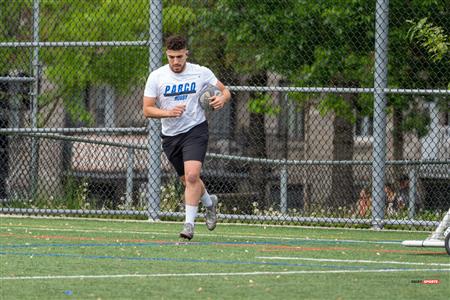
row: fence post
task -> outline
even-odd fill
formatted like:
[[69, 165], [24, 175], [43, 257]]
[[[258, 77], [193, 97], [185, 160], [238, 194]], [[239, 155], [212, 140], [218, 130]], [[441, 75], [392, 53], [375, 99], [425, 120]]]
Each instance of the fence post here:
[[[31, 92], [31, 128], [37, 128], [38, 101], [40, 80], [39, 50], [39, 46], [35, 45], [33, 48], [32, 61], [32, 69], [34, 79]], [[36, 197], [38, 180], [39, 160], [39, 146], [37, 137], [32, 137], [31, 142], [31, 171], [30, 169], [31, 177], [31, 196], [33, 200]], [[40, 24], [40, 0], [33, 0], [33, 42], [37, 44], [40, 40], [39, 36]]]
[[372, 225], [374, 229], [381, 229], [383, 225], [385, 200], [384, 186], [385, 182], [386, 150], [386, 113], [385, 111], [387, 100], [385, 89], [387, 86], [388, 40], [388, 34], [389, 26], [388, 22], [389, 4], [389, 0], [376, 0], [375, 25], [375, 54], [374, 77], [374, 98], [373, 151], [372, 174], [373, 179], [372, 196], [373, 201], [372, 214]]
[[280, 209], [283, 214], [287, 213], [288, 201], [288, 191], [287, 187], [288, 183], [288, 174], [286, 165], [283, 165], [281, 170], [280, 173]]
[[133, 170], [135, 158], [135, 153], [134, 148], [130, 147], [128, 148], [127, 149], [127, 161], [126, 182], [126, 208], [129, 209], [132, 207], [132, 203], [133, 197], [132, 198], [133, 192]]
[[[147, 190], [148, 208], [148, 214], [149, 220], [158, 220], [160, 209], [161, 171], [161, 150], [160, 127], [160, 120], [154, 119], [148, 119], [148, 146], [149, 162]], [[149, 7], [150, 11], [149, 30], [149, 72], [150, 72], [156, 69], [161, 65], [162, 57], [162, 0], [150, 0]]]

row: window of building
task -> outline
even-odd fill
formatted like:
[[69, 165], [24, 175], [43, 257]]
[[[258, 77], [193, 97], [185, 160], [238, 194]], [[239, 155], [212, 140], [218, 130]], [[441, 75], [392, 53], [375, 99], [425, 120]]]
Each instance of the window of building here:
[[355, 136], [360, 137], [369, 137], [373, 135], [373, 117], [365, 116], [361, 117], [358, 117], [355, 124]]
[[115, 127], [115, 93], [114, 88], [108, 85], [100, 87], [98, 92], [95, 96], [95, 113], [96, 123], [98, 127], [104, 127], [108, 128]]
[[299, 141], [303, 141], [305, 133], [305, 115], [303, 107], [293, 100], [288, 98], [288, 94], [284, 94], [282, 104], [282, 112], [280, 115], [280, 125], [287, 131], [287, 135], [288, 139]]

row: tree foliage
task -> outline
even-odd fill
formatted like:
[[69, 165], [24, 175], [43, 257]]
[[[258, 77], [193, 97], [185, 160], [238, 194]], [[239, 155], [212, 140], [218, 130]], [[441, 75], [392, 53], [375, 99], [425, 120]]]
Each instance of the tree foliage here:
[[[175, 0], [164, 0], [163, 5], [163, 28], [165, 36], [174, 33], [183, 33], [189, 36], [193, 51], [193, 59], [229, 76], [220, 76], [232, 83], [235, 74], [248, 78], [261, 78], [258, 74], [270, 72], [282, 75], [286, 84], [300, 86], [373, 87], [375, 2], [367, 0], [340, 1], [336, 0], [303, 1], [293, 0], [243, 0], [191, 1], [187, 5]], [[449, 9], [442, 0], [413, 0], [409, 1], [391, 0], [390, 4], [389, 35], [389, 86], [407, 88], [447, 88], [450, 71], [448, 56]], [[81, 102], [83, 91], [89, 85], [109, 84], [119, 91], [125, 91], [132, 85], [138, 83], [142, 84], [148, 72], [148, 50], [144, 47], [79, 47], [73, 48], [40, 49], [41, 58], [46, 77], [58, 86], [58, 94], [40, 99], [43, 106], [56, 97], [62, 97], [69, 110], [79, 111], [83, 105], [68, 104], [70, 100]], [[125, 41], [149, 39], [149, 0], [120, 1], [100, 0], [59, 1], [41, 0], [41, 41]], [[0, 29], [3, 41], [32, 40], [31, 1], [18, 2], [2, 0], [0, 4]], [[340, 96], [322, 97], [320, 108], [323, 113], [333, 112], [352, 123], [358, 115], [370, 115], [373, 100], [371, 95], [363, 94], [350, 101]], [[1, 72], [5, 73], [13, 61], [22, 68], [30, 72], [29, 61], [30, 53], [21, 49], [10, 50], [0, 49]], [[401, 109], [406, 115], [417, 108], [417, 99], [409, 96], [390, 96], [389, 101], [390, 110]], [[315, 95], [296, 94], [299, 100], [306, 101]]]
[[408, 34], [410, 41], [415, 41], [419, 43], [423, 48], [425, 48], [435, 62], [442, 60], [449, 53], [450, 43], [450, 38], [447, 36], [442, 27], [436, 26], [428, 22], [426, 17], [418, 21], [407, 21], [412, 24], [412, 26], [409, 31]]
[[[39, 107], [54, 105], [58, 101], [62, 101], [67, 112], [73, 120], [82, 121], [88, 124], [92, 121], [92, 116], [85, 106], [86, 91], [90, 86], [109, 85], [120, 93], [125, 93], [129, 88], [138, 84], [143, 85], [148, 73], [148, 48], [140, 46], [100, 47], [69, 47], [40, 48], [39, 57], [44, 77], [55, 88], [51, 89], [44, 87], [39, 98]], [[41, 0], [40, 5], [40, 41], [50, 42], [143, 41], [149, 41], [149, 0], [118, 1], [102, 0], [94, 1], [88, 0], [66, 1]], [[2, 41], [32, 41], [32, 1], [17, 2], [1, 0], [0, 5], [0, 32]], [[173, 1], [165, 1], [163, 15], [163, 32], [174, 33], [192, 25], [196, 19], [191, 8], [177, 4]], [[1, 71], [7, 73], [12, 68], [20, 68], [31, 72], [30, 52], [19, 49], [1, 49]]]
[[[300, 1], [289, 0], [281, 1], [261, 0], [257, 1], [221, 0], [206, 20], [207, 28], [212, 28], [213, 33], [220, 37], [213, 40], [221, 40], [223, 51], [221, 55], [227, 68], [232, 69], [235, 73], [250, 76], [267, 71], [281, 74], [291, 85], [306, 86], [373, 87], [375, 19], [375, 2], [366, 0], [360, 1]], [[450, 73], [449, 63], [445, 59], [437, 60], [446, 47], [444, 33], [449, 27], [450, 16], [443, 1], [428, 0], [424, 1], [414, 0], [405, 5], [403, 1], [395, 0], [390, 3], [389, 22], [389, 86], [405, 88], [443, 88], [447, 86]], [[320, 105], [321, 111], [325, 113], [334, 112], [352, 123], [357, 116], [372, 115], [373, 97], [369, 94], [362, 94], [355, 98], [356, 102], [350, 103], [343, 97], [333, 95], [322, 97], [323, 101]], [[389, 111], [400, 110], [404, 112], [406, 121], [412, 112], [417, 109], [419, 97], [397, 96], [389, 96]], [[411, 42], [412, 33], [433, 49], [436, 57], [431, 57]], [[418, 23], [421, 27], [411, 33], [409, 20], [416, 18], [426, 16], [433, 26]], [[296, 95], [302, 101], [317, 97], [317, 95]], [[421, 133], [423, 128], [417, 128]]]

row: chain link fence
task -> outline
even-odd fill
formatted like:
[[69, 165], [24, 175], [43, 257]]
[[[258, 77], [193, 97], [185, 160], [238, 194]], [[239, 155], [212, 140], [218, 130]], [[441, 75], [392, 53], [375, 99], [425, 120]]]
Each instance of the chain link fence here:
[[232, 100], [225, 109], [209, 115], [210, 143], [202, 177], [209, 191], [220, 197], [219, 213], [222, 220], [290, 224], [336, 224], [350, 226], [435, 226], [450, 206], [450, 130], [449, 126], [450, 64], [450, 13], [445, 1], [366, 1], [223, 0], [211, 1], [104, 0], [100, 1], [0, 0], [0, 212], [6, 213], [85, 215], [117, 215], [156, 219], [179, 219], [183, 214], [183, 189], [174, 171], [161, 151], [158, 120], [145, 120], [142, 113], [143, 88], [149, 72], [166, 63], [162, 39], [176, 32], [189, 37], [190, 61], [208, 66], [232, 92]]

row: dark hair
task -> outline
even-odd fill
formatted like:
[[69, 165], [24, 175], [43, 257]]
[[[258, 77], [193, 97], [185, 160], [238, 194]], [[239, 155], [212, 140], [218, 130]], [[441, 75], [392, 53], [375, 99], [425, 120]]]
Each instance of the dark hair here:
[[400, 176], [399, 180], [400, 182], [404, 181], [408, 181], [409, 180], [409, 176], [404, 174]]
[[178, 35], [174, 35], [169, 37], [166, 39], [166, 46], [168, 50], [173, 50], [177, 51], [178, 50], [187, 49], [187, 41], [185, 37]]
[[385, 185], [385, 188], [390, 189], [393, 193], [394, 191], [394, 186], [391, 182], [387, 182]]

